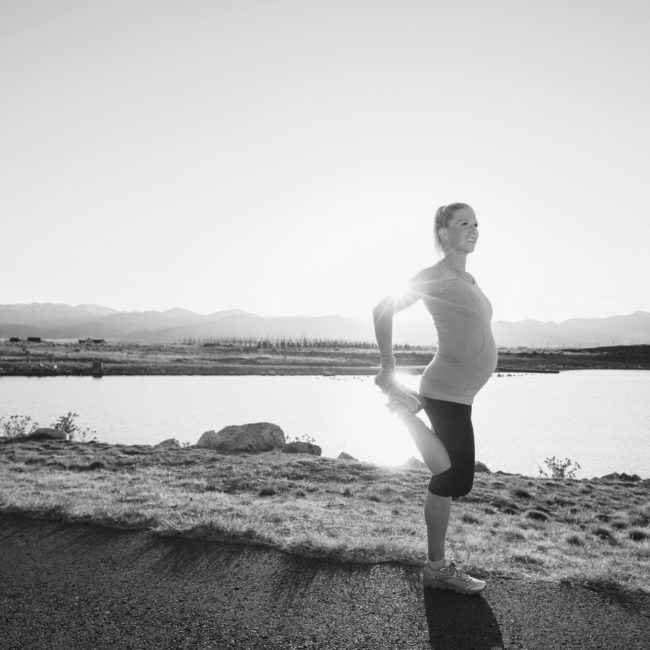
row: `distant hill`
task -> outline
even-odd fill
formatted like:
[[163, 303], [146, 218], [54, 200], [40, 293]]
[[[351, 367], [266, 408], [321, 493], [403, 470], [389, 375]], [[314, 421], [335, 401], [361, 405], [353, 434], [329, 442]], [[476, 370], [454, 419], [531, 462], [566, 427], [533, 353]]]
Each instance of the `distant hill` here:
[[[205, 315], [178, 308], [162, 311], [123, 312], [95, 305], [70, 305], [45, 303], [0, 305], [0, 338], [36, 336], [52, 339], [101, 338], [126, 341], [170, 343], [192, 338], [198, 339], [241, 337], [248, 338], [305, 337], [313, 339], [373, 340], [373, 327], [369, 317], [366, 322], [334, 315], [316, 317], [294, 316], [267, 318], [239, 310], [228, 310]], [[517, 322], [495, 321], [493, 328], [498, 345], [505, 347], [590, 347], [650, 343], [650, 313], [639, 311], [629, 315], [590, 319], [576, 318], [557, 323], [528, 320]], [[396, 318], [394, 338], [396, 342], [423, 345], [435, 344], [435, 332], [428, 315], [415, 313], [413, 318], [400, 313]]]

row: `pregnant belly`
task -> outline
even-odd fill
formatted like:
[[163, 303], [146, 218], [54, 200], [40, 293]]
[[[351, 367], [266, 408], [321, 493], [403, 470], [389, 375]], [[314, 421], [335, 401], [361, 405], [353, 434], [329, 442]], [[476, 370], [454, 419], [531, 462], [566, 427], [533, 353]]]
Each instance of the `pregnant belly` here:
[[443, 337], [439, 340], [438, 355], [441, 358], [453, 363], [464, 364], [482, 355], [486, 348], [486, 332], [482, 329], [476, 329], [459, 336], [457, 333], [454, 337], [448, 336]]
[[496, 368], [497, 360], [496, 346], [490, 331], [480, 330], [474, 333], [461, 344], [447, 345], [441, 342], [435, 357], [425, 371], [425, 376], [447, 385], [468, 388], [480, 388], [489, 378]]

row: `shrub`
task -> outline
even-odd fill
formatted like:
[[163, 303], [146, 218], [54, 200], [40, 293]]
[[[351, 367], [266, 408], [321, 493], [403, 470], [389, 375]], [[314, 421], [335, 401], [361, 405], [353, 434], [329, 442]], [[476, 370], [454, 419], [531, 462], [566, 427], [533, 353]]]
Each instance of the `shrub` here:
[[604, 541], [614, 545], [618, 543], [612, 531], [604, 527], [598, 527], [593, 529], [593, 534], [597, 537]]
[[548, 515], [538, 510], [531, 510], [525, 513], [526, 518], [537, 521], [541, 521], [543, 522], [548, 520]]
[[546, 466], [548, 471], [544, 470], [540, 467], [538, 468], [540, 476], [548, 478], [575, 478], [576, 471], [580, 469], [580, 465], [568, 458], [560, 460], [554, 456], [553, 457], [545, 459], [544, 463]]
[[29, 435], [35, 431], [38, 427], [38, 423], [34, 422], [30, 416], [17, 415], [13, 415], [7, 418], [4, 417], [0, 418], [0, 427], [6, 438], [12, 438]]
[[56, 422], [51, 425], [52, 428], [65, 432], [68, 436], [70, 440], [78, 440], [82, 442], [96, 441], [96, 432], [88, 428], [80, 428], [78, 424], [75, 421], [78, 416], [79, 415], [70, 411], [66, 415], [60, 416]]
[[481, 520], [474, 516], [470, 514], [466, 513], [461, 516], [461, 521], [466, 524], [482, 524]]
[[295, 442], [302, 442], [310, 444], [315, 444], [315, 439], [311, 436], [306, 434], [302, 434], [299, 436], [294, 436], [296, 437], [288, 436], [286, 439], [286, 443], [289, 444]]
[[650, 534], [644, 530], [638, 529], [633, 529], [628, 532], [628, 537], [633, 541], [639, 542], [643, 542], [650, 539]]

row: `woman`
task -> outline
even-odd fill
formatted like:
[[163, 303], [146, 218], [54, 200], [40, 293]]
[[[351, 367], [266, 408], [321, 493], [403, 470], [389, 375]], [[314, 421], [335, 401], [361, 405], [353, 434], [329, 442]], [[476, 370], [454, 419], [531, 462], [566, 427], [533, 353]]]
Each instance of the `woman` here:
[[[373, 309], [375, 331], [381, 357], [381, 369], [375, 381], [389, 397], [389, 407], [399, 415], [405, 423], [432, 474], [425, 501], [425, 517], [428, 541], [428, 560], [424, 569], [424, 585], [432, 588], [451, 589], [460, 593], [471, 594], [484, 590], [485, 583], [458, 570], [454, 564], [445, 558], [445, 542], [452, 497], [465, 495], [471, 490], [474, 474], [474, 439], [471, 418], [471, 407], [474, 397], [495, 370], [497, 358], [496, 347], [491, 329], [492, 306], [466, 268], [467, 255], [474, 251], [478, 238], [478, 223], [471, 207], [463, 203], [454, 203], [437, 209], [434, 228], [436, 246], [445, 254], [439, 262], [417, 273], [409, 283], [408, 291], [400, 296], [388, 296]], [[398, 384], [395, 378], [395, 359], [392, 353], [392, 315], [418, 301], [422, 300], [433, 318], [438, 336], [438, 350], [422, 376], [418, 396], [410, 393]], [[431, 423], [432, 430], [414, 414], [420, 409], [424, 409]]]

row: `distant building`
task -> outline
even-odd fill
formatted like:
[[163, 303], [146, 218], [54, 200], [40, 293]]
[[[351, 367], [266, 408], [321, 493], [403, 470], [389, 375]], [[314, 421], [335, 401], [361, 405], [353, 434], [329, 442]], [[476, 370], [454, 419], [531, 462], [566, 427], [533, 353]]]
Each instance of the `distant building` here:
[[41, 337], [31, 336], [32, 337], [27, 337], [27, 342], [34, 343], [38, 343], [42, 342], [42, 341]]
[[92, 369], [91, 367], [92, 376], [96, 378], [101, 378], [103, 375], [103, 364], [102, 360], [93, 360], [92, 363]]
[[22, 340], [18, 337], [11, 337], [10, 336], [9, 341], [13, 343], [19, 342]]

